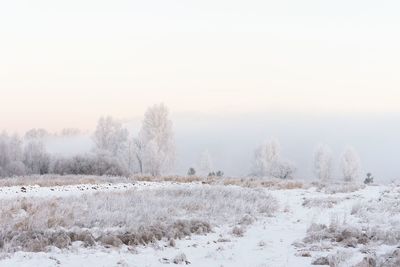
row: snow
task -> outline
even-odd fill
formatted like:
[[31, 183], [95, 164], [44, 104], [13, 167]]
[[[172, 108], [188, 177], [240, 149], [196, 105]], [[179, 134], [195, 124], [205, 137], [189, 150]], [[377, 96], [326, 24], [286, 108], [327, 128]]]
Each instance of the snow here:
[[27, 197], [59, 197], [74, 196], [82, 194], [89, 194], [99, 192], [122, 192], [131, 189], [144, 190], [154, 188], [164, 187], [173, 184], [171, 183], [165, 182], [162, 184], [158, 183], [142, 182], [136, 182], [134, 183], [124, 183], [92, 184], [64, 185], [66, 186], [41, 187], [37, 185], [29, 186], [22, 186], [0, 187], [0, 199], [16, 198]]
[[[292, 244], [303, 241], [311, 224], [316, 223], [329, 224], [336, 217], [346, 217], [347, 223], [359, 223], [358, 218], [350, 215], [353, 205], [361, 201], [371, 201], [381, 197], [384, 192], [396, 190], [391, 186], [370, 186], [354, 192], [330, 194], [319, 192], [316, 188], [275, 190], [262, 189], [272, 194], [279, 201], [279, 211], [271, 217], [262, 217], [247, 227], [243, 237], [231, 235], [232, 225], [227, 224], [214, 227], [213, 232], [205, 235], [193, 235], [182, 240], [176, 240], [176, 247], [169, 246], [165, 240], [149, 246], [110, 248], [99, 246], [88, 248], [84, 248], [77, 242], [67, 249], [62, 250], [54, 248], [47, 252], [34, 253], [26, 252], [17, 252], [13, 254], [3, 254], [0, 266], [97, 266], [165, 266], [173, 263], [174, 258], [183, 253], [186, 257], [191, 266], [270, 266], [278, 267], [289, 266], [310, 266], [313, 259], [320, 256], [325, 256], [345, 248], [335, 246], [328, 251], [313, 251], [306, 248], [297, 248]], [[76, 185], [52, 187], [26, 186], [26, 192], [22, 192], [20, 187], [6, 187], [0, 188], [0, 199], [9, 199], [25, 197], [61, 197], [98, 192], [121, 192], [132, 189], [143, 190], [150, 190], [172, 186], [175, 183], [159, 182], [137, 182], [133, 183], [87, 185]], [[363, 257], [359, 250], [354, 248], [346, 248], [346, 253], [350, 254], [345, 266], [350, 266], [361, 261]], [[390, 252], [394, 247], [383, 245], [375, 249], [381, 254]], [[300, 252], [309, 252], [312, 257], [302, 257]], [[307, 199], [310, 206], [303, 205]], [[331, 207], [323, 205], [325, 200]], [[188, 184], [182, 186], [192, 186]]]

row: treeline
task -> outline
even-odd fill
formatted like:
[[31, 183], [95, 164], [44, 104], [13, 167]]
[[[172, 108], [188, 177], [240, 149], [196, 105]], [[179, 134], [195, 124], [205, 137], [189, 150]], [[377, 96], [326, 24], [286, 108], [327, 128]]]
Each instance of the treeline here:
[[[103, 117], [99, 119], [96, 129], [92, 136], [94, 147], [89, 153], [69, 157], [65, 157], [49, 154], [45, 145], [45, 140], [53, 135], [42, 129], [34, 129], [27, 132], [22, 139], [17, 135], [9, 135], [5, 132], [0, 135], [0, 177], [7, 177], [37, 174], [55, 174], [66, 175], [70, 174], [93, 175], [126, 176], [133, 174], [142, 174], [158, 176], [173, 170], [175, 159], [175, 143], [172, 125], [167, 107], [162, 104], [149, 107], [144, 116], [141, 127], [138, 133], [134, 135], [125, 128], [122, 123], [110, 117]], [[270, 140], [259, 146], [255, 151], [252, 166], [251, 176], [268, 177], [284, 179], [290, 179], [294, 177], [296, 170], [295, 164], [283, 157], [278, 140]], [[333, 181], [333, 159], [331, 149], [326, 145], [319, 145], [314, 152], [314, 171], [316, 178], [324, 182]], [[361, 165], [359, 156], [353, 148], [349, 147], [343, 153], [340, 160], [340, 165], [344, 181], [349, 182], [358, 181], [361, 174]], [[215, 176], [220, 177], [224, 175], [223, 170], [214, 169], [209, 151], [205, 150], [201, 156], [200, 161], [196, 168], [189, 166], [188, 175]], [[72, 136], [80, 133], [77, 129], [67, 129], [61, 132], [61, 136]], [[373, 181], [373, 177], [369, 174], [368, 181]]]
[[[361, 177], [361, 161], [359, 155], [353, 147], [346, 147], [341, 156], [339, 162], [339, 168], [342, 174], [342, 179], [336, 179], [333, 175], [334, 160], [332, 151], [328, 145], [319, 144], [315, 149], [313, 157], [313, 169], [315, 177], [323, 183], [331, 182], [337, 180], [342, 180], [346, 182], [359, 182]], [[295, 164], [283, 157], [282, 157], [280, 145], [277, 140], [271, 140], [264, 143], [257, 148], [254, 154], [253, 167], [252, 175], [266, 177], [271, 177], [275, 178], [288, 179], [292, 178], [296, 170]], [[372, 183], [373, 179], [372, 175], [368, 173], [364, 183]]]
[[[0, 136], [0, 177], [7, 177], [37, 174], [59, 174], [63, 175], [70, 174], [125, 176], [135, 173], [159, 175], [163, 172], [171, 170], [175, 157], [175, 144], [169, 112], [165, 105], [161, 104], [149, 108], [145, 114], [142, 126], [137, 136], [130, 135], [127, 129], [118, 121], [110, 117], [103, 117], [99, 119], [96, 129], [92, 137], [95, 145], [91, 152], [71, 157], [64, 157], [50, 154], [46, 149], [45, 142], [49, 135], [44, 129], [34, 129], [27, 132], [22, 139], [19, 135], [9, 135], [4, 131]], [[66, 136], [78, 134], [78, 130], [68, 129], [60, 134]]]

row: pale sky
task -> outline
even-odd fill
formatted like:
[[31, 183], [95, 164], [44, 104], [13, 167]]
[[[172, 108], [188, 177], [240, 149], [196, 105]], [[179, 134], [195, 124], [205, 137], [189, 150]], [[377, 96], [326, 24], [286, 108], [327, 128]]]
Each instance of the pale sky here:
[[150, 104], [165, 102], [174, 113], [200, 112], [218, 115], [254, 112], [371, 113], [400, 113], [400, 1], [344, 0], [327, 1], [319, 0], [256, 1], [212, 0], [193, 1], [185, 0], [108, 1], [100, 0], [71, 0], [67, 1], [33, 0], [0, 1], [0, 128], [16, 132], [39, 126], [53, 131], [65, 127], [93, 128], [99, 116], [108, 114], [120, 118], [131, 118], [141, 116]]

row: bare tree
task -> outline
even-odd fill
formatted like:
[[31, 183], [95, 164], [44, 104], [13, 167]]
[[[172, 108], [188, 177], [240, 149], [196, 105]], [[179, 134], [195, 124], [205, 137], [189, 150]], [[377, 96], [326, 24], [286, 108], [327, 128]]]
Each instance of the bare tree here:
[[25, 174], [25, 167], [23, 163], [22, 164], [23, 159], [22, 142], [18, 135], [14, 134], [15, 135], [10, 136], [4, 131], [0, 136], [0, 176], [19, 176]]
[[281, 156], [280, 155], [280, 146], [277, 140], [273, 139], [272, 140], [265, 142], [260, 146], [256, 149], [254, 159], [254, 174], [260, 176], [274, 176], [274, 173]]
[[6, 165], [10, 163], [9, 146], [9, 137], [7, 133], [5, 131], [0, 134], [0, 168], [1, 166], [4, 172], [4, 170]]
[[143, 174], [144, 170], [143, 164], [145, 151], [145, 145], [142, 139], [140, 138], [134, 138], [133, 143], [133, 149], [135, 157], [137, 162], [139, 174]]
[[41, 139], [29, 139], [25, 145], [24, 150], [24, 157], [23, 161], [26, 167], [28, 172], [32, 174], [45, 174], [49, 172], [50, 160], [50, 156], [47, 152], [44, 144]]
[[296, 168], [294, 164], [290, 161], [282, 159], [280, 159], [277, 163], [271, 175], [273, 177], [283, 179], [292, 179], [295, 172], [296, 172]]
[[50, 134], [47, 130], [40, 128], [36, 129], [32, 129], [26, 132], [25, 137], [25, 139], [43, 139], [49, 136], [50, 136]]
[[320, 180], [324, 182], [326, 182], [331, 178], [332, 166], [332, 152], [331, 150], [328, 146], [320, 144], [322, 145], [318, 145], [314, 153], [314, 170], [316, 177]]
[[278, 141], [274, 139], [266, 142], [256, 149], [254, 158], [253, 169], [253, 174], [259, 176], [263, 176], [279, 178], [286, 179], [292, 178], [295, 171], [295, 165], [287, 160], [286, 160], [281, 157], [281, 152], [280, 145]]
[[347, 147], [342, 155], [341, 161], [342, 165], [342, 169], [344, 181], [349, 182], [356, 182], [358, 181], [360, 177], [361, 167], [361, 161], [356, 150], [352, 147]]
[[164, 171], [169, 170], [172, 168], [175, 158], [175, 148], [174, 135], [172, 129], [172, 122], [169, 118], [169, 109], [163, 104], [151, 106], [146, 112], [139, 135], [140, 144], [139, 142], [141, 164], [141, 169], [153, 175], [159, 175]]
[[146, 172], [152, 175], [153, 176], [159, 176], [165, 168], [168, 168], [168, 166], [164, 166], [165, 162], [164, 163], [164, 159], [166, 159], [164, 152], [160, 150], [157, 144], [154, 140], [151, 140], [146, 144], [145, 149], [144, 158], [145, 168]]
[[100, 151], [108, 151], [111, 155], [116, 156], [124, 151], [126, 148], [128, 137], [128, 131], [124, 128], [123, 128], [121, 123], [111, 117], [101, 117], [98, 122], [95, 132], [93, 136], [93, 139], [96, 145], [96, 149]]

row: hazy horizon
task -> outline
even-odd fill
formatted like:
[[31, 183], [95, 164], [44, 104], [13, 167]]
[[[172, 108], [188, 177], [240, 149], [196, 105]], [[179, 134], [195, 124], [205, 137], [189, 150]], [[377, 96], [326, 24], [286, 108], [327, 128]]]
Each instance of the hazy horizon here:
[[[197, 168], [201, 155], [205, 150], [209, 151], [215, 168], [223, 171], [229, 176], [245, 176], [251, 173], [254, 151], [258, 145], [272, 138], [276, 139], [281, 143], [283, 157], [293, 162], [297, 169], [295, 178], [308, 180], [315, 179], [313, 171], [313, 156], [314, 150], [318, 144], [326, 144], [333, 150], [334, 162], [333, 174], [336, 179], [340, 179], [342, 175], [340, 169], [340, 158], [342, 153], [347, 146], [353, 146], [360, 155], [362, 166], [362, 177], [368, 172], [372, 173], [378, 182], [388, 182], [400, 177], [400, 171], [397, 160], [400, 156], [400, 143], [397, 138], [400, 134], [400, 127], [395, 127], [395, 122], [400, 119], [400, 115], [348, 115], [336, 116], [300, 114], [264, 113], [228, 116], [219, 116], [198, 114], [172, 114], [177, 148], [177, 160], [173, 173], [185, 175], [189, 167]], [[63, 154], [69, 156], [90, 151], [93, 147], [90, 133], [81, 136], [64, 139], [54, 138], [48, 144], [49, 151], [54, 154]], [[141, 117], [124, 124], [133, 136], [137, 134], [141, 123]]]

